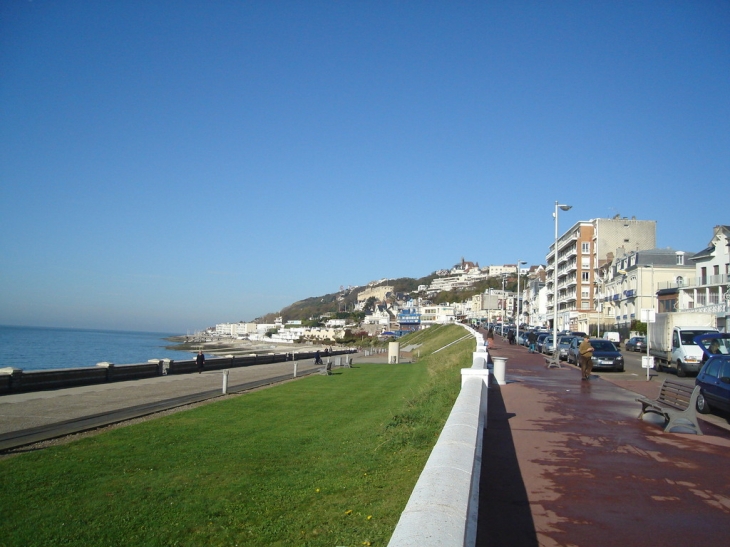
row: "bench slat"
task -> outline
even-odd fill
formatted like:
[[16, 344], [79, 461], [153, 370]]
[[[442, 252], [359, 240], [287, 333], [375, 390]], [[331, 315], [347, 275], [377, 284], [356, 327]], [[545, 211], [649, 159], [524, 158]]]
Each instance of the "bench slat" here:
[[660, 389], [659, 396], [654, 400], [643, 397], [635, 399], [642, 404], [642, 409], [639, 415], [640, 420], [647, 411], [662, 415], [667, 423], [664, 432], [671, 430], [674, 425], [686, 425], [693, 428], [698, 434], [702, 434], [697, 420], [694, 406], [699, 388], [676, 382], [670, 379], [665, 379]]

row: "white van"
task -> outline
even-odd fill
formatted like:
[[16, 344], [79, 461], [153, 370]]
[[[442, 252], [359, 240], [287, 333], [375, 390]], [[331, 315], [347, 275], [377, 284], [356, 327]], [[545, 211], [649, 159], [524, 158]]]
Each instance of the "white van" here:
[[618, 346], [620, 346], [620, 336], [618, 332], [612, 331], [608, 331], [603, 334], [603, 339], [608, 340], [612, 342]]

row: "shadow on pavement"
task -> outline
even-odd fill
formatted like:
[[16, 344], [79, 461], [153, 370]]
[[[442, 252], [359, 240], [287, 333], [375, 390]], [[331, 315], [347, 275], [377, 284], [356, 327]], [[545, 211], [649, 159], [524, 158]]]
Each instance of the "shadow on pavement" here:
[[515, 415], [507, 413], [499, 386], [495, 381], [489, 388], [488, 407], [488, 420], [484, 435], [482, 458], [482, 468], [479, 495], [479, 512], [476, 545], [500, 546], [505, 545], [528, 547], [539, 547], [529, 501], [519, 465], [508, 420]]

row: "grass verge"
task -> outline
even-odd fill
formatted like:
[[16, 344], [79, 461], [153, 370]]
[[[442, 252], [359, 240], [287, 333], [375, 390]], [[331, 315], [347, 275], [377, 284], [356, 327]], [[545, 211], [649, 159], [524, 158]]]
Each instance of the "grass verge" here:
[[353, 369], [337, 370], [333, 376], [311, 377], [70, 443], [0, 461], [0, 545], [134, 545], [165, 546], [231, 545], [304, 546], [386, 545], [460, 388], [459, 369], [470, 366], [474, 339], [467, 339], [436, 354], [432, 352], [463, 336], [465, 331], [458, 326], [434, 327], [404, 338], [401, 344], [420, 343], [422, 359], [416, 364], [384, 365], [359, 365]]

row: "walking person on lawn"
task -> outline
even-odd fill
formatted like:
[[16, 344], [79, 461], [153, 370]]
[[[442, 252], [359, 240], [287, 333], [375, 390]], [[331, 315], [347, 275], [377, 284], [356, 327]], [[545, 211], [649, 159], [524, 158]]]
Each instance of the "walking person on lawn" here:
[[582, 380], [589, 380], [590, 374], [592, 370], [593, 366], [592, 360], [594, 349], [590, 343], [589, 337], [586, 335], [578, 348], [579, 356], [579, 362], [582, 374]]

